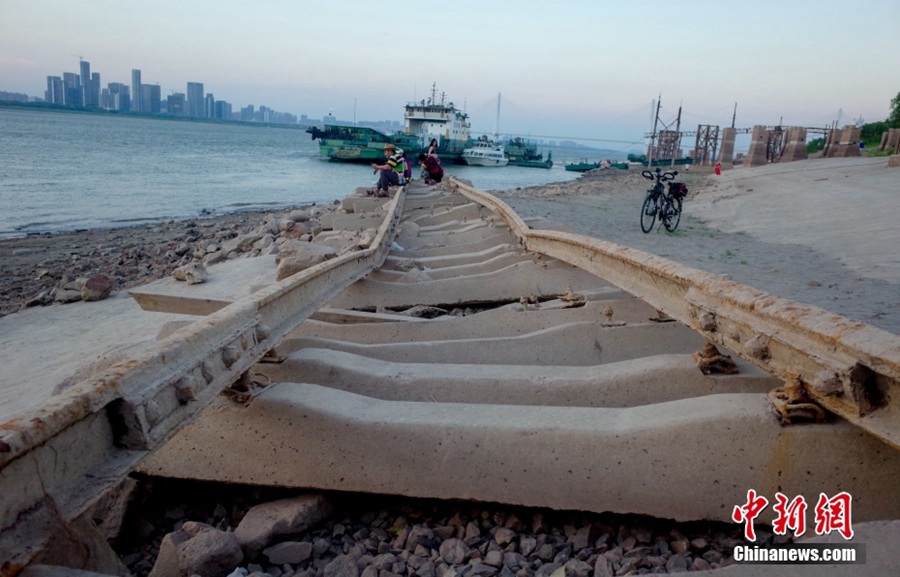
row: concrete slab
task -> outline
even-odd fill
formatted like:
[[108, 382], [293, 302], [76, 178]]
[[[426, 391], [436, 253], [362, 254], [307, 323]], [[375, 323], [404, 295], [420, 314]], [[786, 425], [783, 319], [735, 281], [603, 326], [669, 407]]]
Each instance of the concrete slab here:
[[397, 243], [401, 248], [392, 250], [391, 255], [403, 258], [415, 258], [441, 256], [456, 254], [468, 254], [492, 248], [499, 244], [519, 246], [518, 239], [505, 228], [494, 229], [494, 234], [485, 238], [470, 240], [464, 243], [457, 243], [452, 245], [442, 244], [439, 239], [430, 239], [423, 247], [422, 243], [413, 241], [408, 245]]
[[[523, 252], [506, 252], [490, 258], [472, 260], [468, 263], [462, 263], [445, 266], [434, 266], [444, 264], [431, 260], [431, 266], [427, 266], [420, 270], [412, 272], [423, 274], [433, 280], [438, 280], [478, 274], [484, 274], [499, 271], [515, 263], [536, 261], [536, 257]], [[378, 270], [367, 276], [370, 280], [388, 282], [408, 282], [410, 271]]]
[[470, 201], [465, 204], [435, 208], [424, 214], [409, 217], [406, 221], [411, 222], [424, 229], [437, 226], [444, 225], [450, 222], [457, 222], [464, 223], [468, 221], [477, 221], [494, 216], [487, 209]]
[[[327, 305], [336, 308], [363, 308], [367, 307], [406, 308], [420, 304], [443, 305], [516, 301], [522, 297], [537, 296], [552, 296], [564, 294], [569, 286], [574, 291], [596, 287], [600, 282], [596, 277], [577, 268], [558, 261], [538, 264], [528, 261], [513, 264], [497, 271], [463, 277], [429, 281], [415, 284], [385, 282], [367, 279], [359, 280]], [[544, 277], [539, 273], [554, 272]]]
[[637, 324], [618, 327], [605, 327], [593, 322], [576, 322], [544, 329], [518, 336], [435, 341], [363, 344], [309, 337], [287, 338], [277, 347], [278, 355], [285, 355], [303, 348], [327, 348], [394, 362], [429, 363], [514, 364], [560, 366], [566, 365], [583, 366], [609, 363], [663, 353], [692, 354], [708, 342], [686, 326], [677, 323], [653, 324]]
[[[896, 473], [900, 468], [900, 454], [848, 423], [784, 428], [778, 425], [762, 394], [717, 395], [623, 409], [384, 401], [311, 384], [280, 383], [267, 388], [246, 408], [220, 401], [141, 465], [146, 474], [268, 485], [473, 500], [561, 509], [646, 514], [683, 521], [705, 519], [729, 521], [734, 506], [745, 502], [748, 486], [765, 495], [804, 495], [808, 499], [835, 492], [835, 480], [853, 496], [854, 522], [900, 518], [900, 500], [896, 500]], [[759, 522], [772, 522], [771, 506], [760, 515]]]
[[735, 375], [702, 375], [692, 355], [657, 355], [600, 365], [584, 366], [441, 364], [438, 369], [432, 364], [390, 362], [329, 349], [305, 348], [291, 354], [284, 362], [259, 364], [252, 370], [270, 378], [272, 382], [310, 382], [348, 392], [385, 400], [425, 402], [594, 407], [629, 407], [721, 393], [766, 393], [782, 383], [743, 361], [738, 362], [742, 373]]
[[158, 331], [168, 322], [192, 322], [196, 317], [178, 314], [156, 313], [143, 311], [136, 301], [122, 291], [102, 301], [82, 302], [61, 306], [27, 309], [0, 319], [0, 422], [5, 423], [44, 404], [54, 395], [54, 391], [81, 380], [91, 373], [107, 368], [155, 341]]
[[252, 258], [243, 258], [224, 262], [208, 268], [208, 282], [192, 285], [167, 277], [129, 290], [128, 293], [144, 310], [194, 315], [208, 315], [240, 299], [276, 282], [277, 267], [274, 254]]
[[656, 316], [656, 310], [639, 300], [625, 297], [619, 290], [609, 287], [597, 295], [608, 295], [610, 300], [587, 301], [584, 306], [559, 310], [553, 306], [561, 301], [546, 301], [540, 309], [530, 308], [526, 310], [517, 303], [461, 317], [446, 316], [428, 320], [422, 319], [413, 327], [406, 321], [371, 324], [363, 326], [323, 322], [317, 316], [303, 322], [287, 338], [311, 337], [370, 344], [392, 342], [417, 342], [521, 335], [568, 323], [591, 321], [602, 324], [608, 322], [605, 313], [608, 307], [613, 311], [612, 323], [644, 323]]
[[[516, 245], [506, 244], [499, 244], [482, 249], [467, 253], [431, 256], [427, 257], [417, 257], [413, 259], [418, 263], [428, 268], [437, 268], [462, 264], [466, 264], [474, 261], [485, 260], [512, 251], [513, 253], [517, 249]], [[384, 266], [380, 269], [381, 271], [390, 270], [397, 270], [397, 266], [401, 263], [406, 262], [414, 257], [405, 257], [400, 253], [394, 253], [386, 259]]]

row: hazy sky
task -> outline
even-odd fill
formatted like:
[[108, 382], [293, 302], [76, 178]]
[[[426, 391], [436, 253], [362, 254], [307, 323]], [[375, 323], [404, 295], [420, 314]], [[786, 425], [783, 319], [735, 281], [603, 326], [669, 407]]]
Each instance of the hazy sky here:
[[402, 120], [404, 103], [427, 97], [433, 82], [456, 106], [469, 112], [474, 131], [494, 132], [498, 95], [502, 93], [499, 129], [505, 133], [591, 139], [609, 149], [640, 141], [651, 125], [651, 103], [662, 95], [661, 119], [672, 124], [681, 104], [683, 130], [694, 130], [699, 123], [730, 126], [736, 102], [738, 127], [766, 124], [826, 126], [839, 119], [841, 124], [885, 119], [900, 88], [900, 0], [814, 0], [554, 1], [458, 0], [451, 2], [232, 0], [131, 0], [0, 0], [0, 89], [43, 97], [47, 76], [78, 71], [79, 55], [89, 62], [105, 87], [110, 82], [130, 83], [130, 70], [140, 68], [144, 83], [160, 83], [163, 95], [186, 91], [186, 82], [203, 82], [206, 91], [238, 108], [249, 104], [319, 118], [331, 112], [344, 120]]

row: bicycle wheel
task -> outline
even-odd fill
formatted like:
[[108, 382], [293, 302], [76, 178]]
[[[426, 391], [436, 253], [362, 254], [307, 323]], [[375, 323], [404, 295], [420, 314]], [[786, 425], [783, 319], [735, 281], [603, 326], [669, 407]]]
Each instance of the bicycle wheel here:
[[655, 221], [658, 208], [656, 200], [652, 194], [648, 194], [643, 203], [641, 211], [641, 228], [644, 233], [649, 233], [652, 229]]
[[680, 199], [666, 196], [664, 207], [664, 215], [663, 224], [668, 232], [674, 232], [677, 228], [680, 222], [682, 207], [682, 203]]

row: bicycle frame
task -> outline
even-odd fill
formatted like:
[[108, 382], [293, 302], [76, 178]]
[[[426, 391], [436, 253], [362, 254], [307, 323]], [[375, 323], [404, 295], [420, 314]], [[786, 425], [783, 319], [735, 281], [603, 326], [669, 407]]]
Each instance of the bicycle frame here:
[[667, 191], [663, 183], [674, 179], [678, 172], [661, 172], [659, 168], [654, 173], [646, 170], [642, 172], [642, 177], [656, 181], [648, 190], [642, 206], [641, 225], [643, 233], [650, 233], [657, 218], [668, 232], [674, 232], [680, 221], [680, 213], [681, 209], [680, 202]]

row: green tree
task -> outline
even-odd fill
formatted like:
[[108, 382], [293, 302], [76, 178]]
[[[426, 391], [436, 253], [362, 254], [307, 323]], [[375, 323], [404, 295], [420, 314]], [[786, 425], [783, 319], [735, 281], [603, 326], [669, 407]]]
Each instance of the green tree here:
[[887, 120], [891, 128], [900, 128], [900, 93], [895, 97], [891, 101], [891, 111], [890, 115]]

